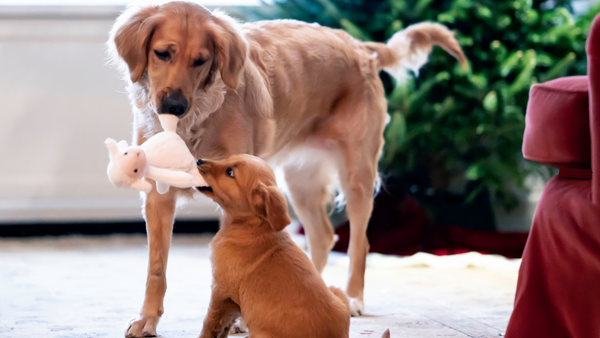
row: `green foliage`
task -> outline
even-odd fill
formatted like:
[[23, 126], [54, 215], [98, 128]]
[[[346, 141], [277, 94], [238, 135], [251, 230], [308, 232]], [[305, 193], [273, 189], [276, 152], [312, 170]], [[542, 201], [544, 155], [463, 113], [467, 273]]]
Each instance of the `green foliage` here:
[[563, 76], [586, 74], [585, 40], [593, 17], [600, 9], [597, 4], [588, 14], [575, 18], [570, 12], [570, 1], [515, 0], [511, 1], [473, 0], [275, 0], [279, 17], [292, 18], [343, 29], [355, 37], [364, 40], [386, 41], [397, 31], [411, 24], [423, 21], [436, 21], [444, 24], [454, 31], [469, 60], [469, 69], [465, 70], [450, 56], [437, 47], [433, 52], [427, 64], [416, 78], [395, 85], [388, 95], [391, 120], [385, 132], [386, 144], [380, 167], [386, 173], [401, 175], [423, 169], [428, 173], [431, 188], [448, 189], [452, 180], [459, 176], [478, 183], [477, 188], [471, 192], [471, 198], [484, 189], [489, 189], [507, 209], [518, 203], [512, 192], [514, 187], [522, 187], [525, 179], [530, 173], [545, 174], [547, 169], [523, 160], [521, 150], [525, 111], [530, 87], [534, 84]]

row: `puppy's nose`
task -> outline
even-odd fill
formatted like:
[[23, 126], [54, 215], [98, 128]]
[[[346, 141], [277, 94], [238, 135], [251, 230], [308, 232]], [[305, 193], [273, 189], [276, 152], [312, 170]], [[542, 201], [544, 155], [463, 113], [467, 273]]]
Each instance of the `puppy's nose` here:
[[172, 114], [176, 116], [180, 116], [185, 114], [187, 112], [189, 103], [187, 99], [183, 95], [181, 90], [177, 90], [172, 92], [169, 96], [166, 97], [163, 103], [163, 113]]
[[197, 162], [197, 166], [200, 166], [205, 163], [204, 162], [202, 159], [198, 159]]

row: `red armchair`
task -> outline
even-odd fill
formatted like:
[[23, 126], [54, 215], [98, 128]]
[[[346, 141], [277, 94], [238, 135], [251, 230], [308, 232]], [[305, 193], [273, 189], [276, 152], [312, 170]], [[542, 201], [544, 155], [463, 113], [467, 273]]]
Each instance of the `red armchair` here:
[[507, 338], [556, 337], [600, 337], [600, 14], [594, 21], [587, 40], [586, 50], [588, 55], [588, 76], [567, 77], [536, 85], [532, 88], [527, 109], [526, 124], [523, 147], [523, 156], [527, 159], [560, 168], [560, 173], [547, 183], [537, 209], [524, 253], [519, 275], [514, 309], [506, 334]]

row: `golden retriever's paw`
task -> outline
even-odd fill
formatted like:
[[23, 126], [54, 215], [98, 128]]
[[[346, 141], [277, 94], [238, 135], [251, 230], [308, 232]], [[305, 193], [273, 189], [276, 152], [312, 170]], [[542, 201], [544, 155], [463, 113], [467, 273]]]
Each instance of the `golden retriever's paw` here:
[[349, 298], [350, 306], [350, 312], [352, 317], [358, 317], [363, 315], [364, 313], [364, 302], [362, 299], [354, 298]]
[[239, 317], [236, 321], [231, 327], [229, 334], [235, 334], [244, 333], [248, 332], [248, 329], [243, 318]]
[[144, 317], [140, 316], [140, 317], [133, 318], [128, 322], [126, 331], [125, 332], [125, 337], [156, 337], [156, 329], [158, 322], [158, 317], [154, 318], [150, 317]]

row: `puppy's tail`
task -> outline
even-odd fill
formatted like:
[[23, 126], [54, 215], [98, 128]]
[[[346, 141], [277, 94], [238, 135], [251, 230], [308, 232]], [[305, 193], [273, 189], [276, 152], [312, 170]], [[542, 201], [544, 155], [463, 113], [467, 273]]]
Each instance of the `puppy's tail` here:
[[406, 76], [406, 69], [409, 69], [416, 73], [427, 62], [428, 56], [434, 46], [438, 46], [442, 48], [454, 57], [466, 68], [467, 60], [458, 42], [451, 31], [446, 27], [440, 24], [434, 23], [424, 22], [412, 25], [394, 34], [390, 40], [386, 44], [374, 42], [364, 42], [364, 46], [371, 51], [377, 53], [377, 59], [380, 70], [384, 70], [397, 79], [401, 79]]
[[389, 329], [387, 329], [384, 333], [381, 338], [391, 338]]

